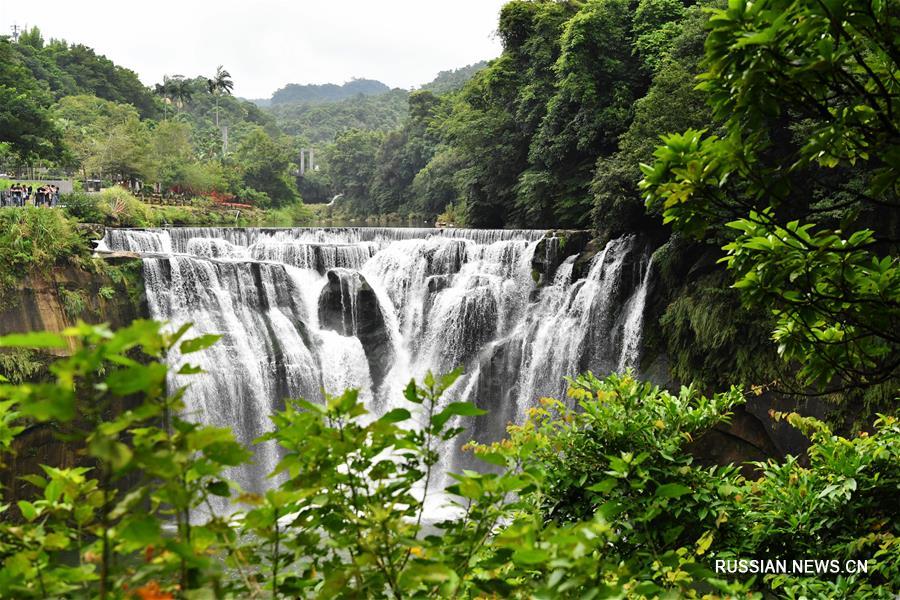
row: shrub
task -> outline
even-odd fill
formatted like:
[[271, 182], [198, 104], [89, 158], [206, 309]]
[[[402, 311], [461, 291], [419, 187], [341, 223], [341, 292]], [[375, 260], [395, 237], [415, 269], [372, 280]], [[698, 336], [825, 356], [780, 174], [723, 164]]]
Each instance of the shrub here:
[[119, 186], [105, 188], [100, 193], [89, 194], [82, 192], [74, 192], [63, 197], [62, 201], [68, 214], [82, 222], [92, 222], [115, 227], [144, 227], [153, 225], [152, 213], [149, 207], [125, 189]]
[[303, 226], [312, 224], [314, 220], [314, 213], [310, 208], [301, 202], [299, 202], [277, 209], [273, 209], [259, 213], [257, 220], [257, 225], [268, 226], [284, 227]]
[[[706, 468], [694, 464], [685, 446], [697, 435], [727, 418], [727, 411], [742, 399], [735, 390], [706, 399], [688, 387], [673, 395], [621, 374], [600, 381], [589, 374], [571, 381], [570, 394], [579, 410], [547, 398], [501, 443], [468, 446], [494, 470], [453, 474], [454, 483], [443, 490], [456, 510], [438, 522], [425, 521], [442, 449], [455, 443], [463, 418], [484, 414], [473, 405], [444, 398], [460, 372], [407, 385], [404, 404], [378, 417], [368, 415], [355, 389], [318, 403], [291, 401], [272, 417], [274, 429], [258, 442], [279, 444], [281, 458], [272, 475], [273, 487], [260, 495], [244, 491], [226, 477], [226, 468], [247, 462], [252, 454], [235, 441], [230, 430], [196, 424], [182, 417], [184, 388], [166, 391], [168, 356], [182, 356], [171, 368], [184, 376], [201, 372], [183, 360], [214, 343], [217, 336], [185, 337], [189, 326], [167, 333], [158, 322], [138, 321], [118, 332], [81, 324], [61, 335], [45, 333], [0, 337], [0, 346], [62, 348], [74, 337], [75, 352], [52, 365], [53, 382], [0, 386], [0, 459], [25, 427], [48, 422], [70, 443], [82, 446], [86, 462], [69, 468], [43, 467], [43, 473], [23, 475], [34, 491], [15, 505], [16, 517], [0, 522], [0, 597], [109, 596], [128, 589], [143, 597], [321, 597], [581, 598], [822, 596], [889, 598], [900, 581], [896, 494], [900, 480], [900, 427], [896, 418], [882, 417], [871, 434], [849, 440], [835, 436], [821, 423], [791, 415], [786, 418], [812, 436], [811, 465], [765, 463], [760, 480], [747, 482], [734, 467]], [[724, 576], [710, 570], [714, 559], [763, 556], [764, 552], [798, 552], [801, 557], [874, 558], [870, 573], [845, 577]], [[214, 496], [238, 501], [233, 515], [210, 509]]]
[[[895, 417], [883, 417], [874, 424], [874, 432], [849, 439], [834, 435], [823, 422], [793, 414], [785, 418], [812, 438], [809, 468], [793, 456], [782, 462], [755, 463], [761, 477], [746, 481], [735, 466], [711, 467], [696, 465], [687, 445], [711, 427], [727, 420], [728, 410], [742, 400], [735, 389], [707, 400], [688, 386], [675, 395], [625, 376], [613, 375], [601, 381], [589, 374], [573, 380], [568, 394], [579, 404], [576, 412], [556, 400], [544, 399], [525, 424], [511, 429], [515, 445], [536, 447], [524, 470], [541, 473], [545, 483], [536, 505], [544, 517], [563, 522], [575, 522], [601, 515], [618, 534], [605, 549], [608, 562], [625, 565], [648, 597], [671, 590], [701, 594], [714, 589], [730, 593], [746, 584], [753, 590], [788, 598], [817, 597], [889, 598], [900, 583], [900, 506], [894, 500], [900, 485], [900, 423]], [[735, 576], [744, 581], [723, 585], [725, 576], [710, 571], [717, 559], [825, 559], [869, 561], [868, 574], [809, 577], [768, 574], [756, 581], [747, 574]]]
[[27, 207], [0, 209], [0, 299], [29, 274], [35, 272], [46, 272], [52, 267], [68, 263], [77, 266], [89, 265], [88, 246], [75, 229], [74, 223], [58, 211], [44, 208]]

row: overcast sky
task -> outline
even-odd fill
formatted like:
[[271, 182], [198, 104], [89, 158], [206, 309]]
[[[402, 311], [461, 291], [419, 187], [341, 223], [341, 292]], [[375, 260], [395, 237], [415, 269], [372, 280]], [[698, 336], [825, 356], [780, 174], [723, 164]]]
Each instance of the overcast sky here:
[[233, 75], [236, 96], [263, 99], [287, 83], [341, 83], [353, 77], [377, 78], [392, 87], [410, 88], [432, 80], [438, 71], [455, 68], [500, 55], [500, 44], [495, 34], [499, 10], [505, 0], [319, 0], [156, 0], [140, 2], [124, 0], [0, 0], [0, 25], [7, 33], [11, 24], [39, 26], [45, 36], [86, 43], [118, 64], [134, 69], [146, 85], [161, 81], [164, 74], [208, 75], [221, 63]]

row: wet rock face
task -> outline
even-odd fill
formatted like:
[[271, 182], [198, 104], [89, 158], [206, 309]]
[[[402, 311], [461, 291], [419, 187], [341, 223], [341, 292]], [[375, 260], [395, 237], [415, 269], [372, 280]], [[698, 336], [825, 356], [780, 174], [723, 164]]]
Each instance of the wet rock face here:
[[533, 256], [531, 265], [534, 279], [538, 286], [543, 286], [552, 282], [557, 269], [567, 257], [583, 252], [591, 239], [591, 232], [579, 230], [553, 232], [538, 243]]
[[[375, 293], [362, 274], [336, 269], [327, 272], [327, 282], [319, 296], [318, 307], [319, 320], [322, 328], [335, 331], [346, 336], [354, 335], [358, 337], [365, 352], [373, 383], [377, 388], [382, 383], [389, 370], [393, 360], [393, 349], [383, 314]], [[324, 365], [325, 368], [340, 368], [340, 365]]]

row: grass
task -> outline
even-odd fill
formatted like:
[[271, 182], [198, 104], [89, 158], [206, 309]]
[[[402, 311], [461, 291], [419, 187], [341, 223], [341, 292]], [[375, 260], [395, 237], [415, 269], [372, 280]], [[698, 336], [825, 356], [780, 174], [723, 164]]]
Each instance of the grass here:
[[0, 299], [28, 275], [34, 272], [45, 272], [56, 266], [67, 264], [83, 268], [90, 264], [90, 248], [76, 229], [74, 222], [59, 211], [45, 208], [0, 208]]

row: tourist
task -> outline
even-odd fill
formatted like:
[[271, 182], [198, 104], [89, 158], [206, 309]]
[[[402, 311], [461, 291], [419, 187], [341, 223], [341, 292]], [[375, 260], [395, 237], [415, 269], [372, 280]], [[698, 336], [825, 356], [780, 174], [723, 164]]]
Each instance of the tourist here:
[[23, 207], [28, 205], [30, 200], [32, 206], [39, 207], [39, 206], [56, 207], [60, 201], [60, 189], [57, 185], [48, 183], [40, 185], [36, 187], [18, 182], [14, 182], [5, 192], [0, 192], [0, 207]]
[[13, 205], [18, 207], [23, 205], [23, 189], [21, 184], [15, 183], [10, 189], [12, 196]]

